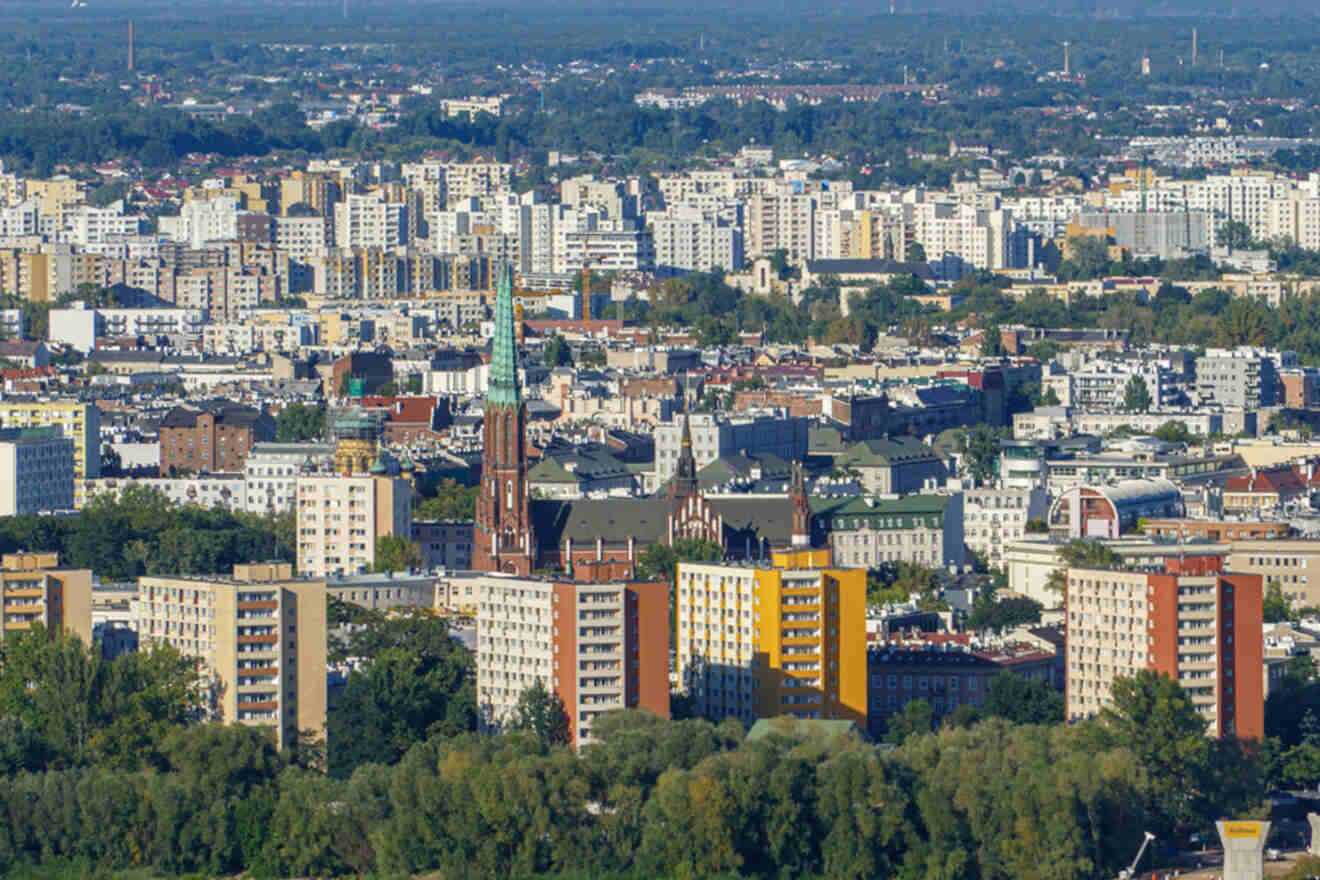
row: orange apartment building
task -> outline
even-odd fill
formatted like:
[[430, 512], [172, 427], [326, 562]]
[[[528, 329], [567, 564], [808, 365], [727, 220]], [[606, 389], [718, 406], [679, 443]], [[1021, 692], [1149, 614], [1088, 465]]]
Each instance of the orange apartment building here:
[[560, 583], [543, 579], [492, 574], [480, 577], [477, 586], [477, 700], [483, 726], [492, 730], [509, 721], [522, 693], [538, 681], [561, 698], [570, 723], [572, 745], [577, 747], [591, 740], [591, 724], [601, 713], [624, 708], [646, 708], [665, 718], [669, 713], [669, 651], [668, 588], [666, 584], [625, 582], [594, 584]]
[[1262, 621], [1263, 579], [1261, 575], [1224, 572], [1222, 555], [1167, 559], [1165, 571], [1074, 568], [1068, 571], [1068, 601], [1066, 699], [1069, 721], [1094, 716], [1110, 703], [1113, 680], [1148, 668], [1167, 675], [1182, 686], [1208, 723], [1207, 734], [1218, 737], [1232, 734], [1243, 739], [1261, 739], [1264, 734], [1264, 686]]

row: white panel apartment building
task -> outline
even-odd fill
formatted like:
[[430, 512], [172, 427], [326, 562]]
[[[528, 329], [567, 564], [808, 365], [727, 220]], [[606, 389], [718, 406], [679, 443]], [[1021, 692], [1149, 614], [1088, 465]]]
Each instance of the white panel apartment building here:
[[302, 573], [314, 577], [357, 574], [370, 570], [374, 564], [377, 538], [389, 535], [411, 536], [411, 485], [407, 479], [366, 475], [343, 476], [331, 475], [302, 475], [297, 478], [297, 515], [298, 567]]
[[523, 691], [538, 681], [548, 690], [553, 690], [553, 584], [547, 581], [490, 575], [480, 579], [477, 591], [477, 704], [482, 724], [489, 728], [507, 721]]
[[694, 271], [708, 271], [717, 267], [731, 272], [744, 268], [742, 230], [692, 209], [678, 209], [670, 212], [651, 213], [647, 218], [653, 240], [655, 265], [659, 270]]
[[388, 202], [384, 190], [366, 194], [350, 194], [342, 201], [335, 205], [335, 229], [336, 243], [340, 248], [363, 247], [391, 248], [407, 244], [409, 240], [409, 218], [407, 205], [400, 202]]
[[817, 197], [810, 194], [767, 193], [754, 195], [748, 198], [745, 210], [745, 240], [747, 256], [753, 258], [772, 255], [777, 249], [787, 250], [790, 263], [815, 258], [815, 212], [817, 208]]
[[[692, 694], [695, 715], [715, 720], [733, 717], [748, 723], [756, 717], [759, 703], [758, 672], [754, 666], [756, 649], [757, 595], [756, 568], [729, 565], [684, 563], [678, 567], [675, 592], [678, 602], [676, 613], [676, 671], [679, 688]], [[801, 572], [784, 572], [784, 580], [797, 579], [816, 585], [820, 579], [820, 571], [809, 570]]]

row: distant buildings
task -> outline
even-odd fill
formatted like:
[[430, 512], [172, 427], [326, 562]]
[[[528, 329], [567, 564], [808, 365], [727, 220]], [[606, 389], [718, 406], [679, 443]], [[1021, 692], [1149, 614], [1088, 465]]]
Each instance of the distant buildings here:
[[85, 500], [85, 479], [100, 476], [100, 412], [96, 405], [73, 400], [28, 400], [10, 397], [0, 401], [0, 426], [8, 428], [28, 428], [58, 426], [63, 436], [73, 441], [74, 485], [75, 505], [81, 507]]
[[274, 441], [275, 437], [275, 419], [262, 411], [238, 405], [222, 405], [204, 409], [179, 406], [167, 413], [160, 426], [161, 470], [165, 473], [188, 472], [192, 473], [241, 472], [244, 468], [249, 452], [257, 443]]

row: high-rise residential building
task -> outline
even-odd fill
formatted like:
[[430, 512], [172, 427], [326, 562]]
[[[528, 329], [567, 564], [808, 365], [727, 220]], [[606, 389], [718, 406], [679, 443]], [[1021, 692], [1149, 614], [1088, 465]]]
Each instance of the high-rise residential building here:
[[590, 741], [592, 721], [602, 713], [625, 708], [646, 708], [666, 718], [669, 711], [668, 659], [669, 655], [668, 586], [662, 583], [559, 583], [538, 579], [490, 575], [479, 578], [477, 593], [477, 700], [483, 723], [492, 728], [508, 721], [523, 692], [537, 682], [560, 697], [569, 718], [572, 742], [576, 747]]
[[974, 552], [982, 554], [991, 568], [1003, 568], [1004, 547], [1024, 537], [1028, 521], [1039, 520], [1043, 524], [1048, 511], [1049, 497], [1043, 488], [1014, 488], [984, 487], [965, 490], [963, 494], [963, 533], [966, 546]]
[[1223, 572], [1221, 555], [1167, 559], [1165, 571], [1071, 568], [1067, 576], [1067, 715], [1070, 720], [1095, 716], [1110, 703], [1113, 681], [1147, 669], [1165, 674], [1182, 686], [1199, 712], [1207, 719], [1209, 735], [1257, 739], [1264, 735], [1262, 614], [1263, 582], [1261, 575]]
[[6, 428], [59, 426], [64, 437], [73, 441], [74, 471], [74, 504], [80, 508], [85, 501], [85, 479], [100, 476], [100, 412], [96, 405], [74, 400], [42, 401], [38, 400], [0, 399], [0, 425]]
[[135, 611], [140, 642], [170, 644], [186, 656], [200, 660], [213, 700], [210, 708], [218, 720], [271, 729], [281, 750], [296, 745], [300, 738], [324, 739], [327, 704], [327, 601], [325, 580], [296, 578], [289, 563], [255, 563], [235, 566], [232, 577], [213, 576], [141, 577]]
[[829, 551], [805, 549], [772, 554], [773, 566], [679, 563], [676, 592], [677, 676], [680, 689], [692, 697], [698, 713], [715, 720], [732, 717], [748, 723], [758, 718], [789, 714], [799, 718], [844, 719], [864, 724], [867, 714], [867, 654], [865, 624], [866, 570], [830, 568]]
[[37, 623], [53, 634], [62, 632], [78, 636], [89, 645], [92, 639], [92, 572], [87, 569], [60, 568], [57, 552], [24, 553], [20, 552], [0, 556], [0, 636], [7, 637], [11, 634], [28, 631]]
[[409, 239], [409, 213], [406, 203], [388, 200], [386, 191], [380, 190], [366, 194], [351, 194], [335, 206], [335, 233], [337, 246], [343, 248], [371, 247], [390, 248], [408, 244]]
[[655, 265], [661, 271], [709, 271], [716, 268], [732, 271], [742, 270], [744, 263], [743, 234], [741, 229], [696, 211], [677, 211], [648, 214], [647, 223], [652, 235]]
[[340, 415], [331, 428], [336, 438], [333, 473], [304, 473], [296, 477], [297, 558], [299, 571], [307, 576], [322, 577], [360, 574], [374, 568], [377, 539], [394, 535], [411, 540], [412, 484], [408, 479], [390, 475], [378, 452], [379, 423], [360, 409]]

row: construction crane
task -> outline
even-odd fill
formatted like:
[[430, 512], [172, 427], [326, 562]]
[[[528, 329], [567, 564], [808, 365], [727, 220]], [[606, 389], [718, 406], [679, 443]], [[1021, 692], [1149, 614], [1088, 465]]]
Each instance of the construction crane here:
[[1136, 875], [1137, 868], [1147, 849], [1151, 841], [1155, 839], [1155, 835], [1148, 831], [1144, 833], [1144, 838], [1143, 842], [1130, 866], [1120, 872], [1118, 880], [1132, 880]]

